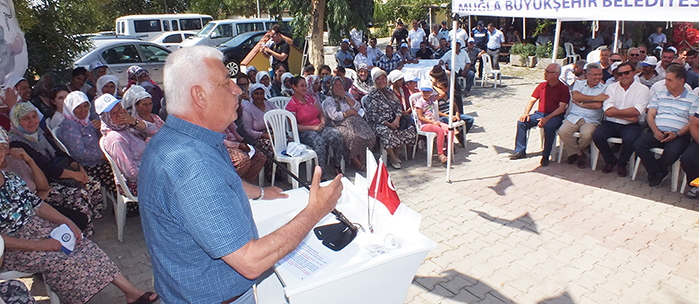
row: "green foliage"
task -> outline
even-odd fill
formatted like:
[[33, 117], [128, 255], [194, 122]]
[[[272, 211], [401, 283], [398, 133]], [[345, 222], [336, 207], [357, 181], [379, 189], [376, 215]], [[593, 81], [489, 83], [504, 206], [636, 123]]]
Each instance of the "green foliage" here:
[[[545, 45], [540, 45], [536, 47], [535, 55], [539, 58], [551, 58], [552, 56], [553, 50], [553, 46], [551, 42], [549, 42]], [[557, 54], [558, 52], [557, 58], [564, 58], [565, 56], [564, 46], [559, 46], [558, 49]]]
[[536, 55], [536, 47], [534, 44], [516, 43], [511, 47], [509, 52], [512, 54], [523, 56], [523, 57], [534, 56]]
[[74, 1], [67, 3], [56, 0], [43, 0], [39, 1], [29, 0], [21, 0], [14, 3], [20, 27], [24, 33], [29, 55], [28, 69], [25, 77], [31, 81], [37, 76], [54, 71], [60, 75], [72, 69], [73, 59], [91, 47], [90, 43], [77, 34], [94, 32], [99, 22], [96, 17], [100, 16], [92, 2]]
[[544, 29], [548, 29], [550, 33], [554, 31], [556, 23], [556, 21], [552, 19], [537, 19], [537, 24], [536, 28], [534, 32], [531, 36], [534, 37], [540, 34]]
[[[349, 31], [354, 27], [368, 34], [367, 24], [372, 21], [374, 13], [374, 0], [328, 0], [325, 7], [325, 20], [329, 34], [330, 42], [335, 43], [342, 39], [342, 34], [348, 35]], [[294, 18], [292, 25], [294, 28], [294, 36], [303, 37], [307, 35], [311, 25], [312, 1], [304, 0], [279, 0], [278, 8], [288, 9]]]

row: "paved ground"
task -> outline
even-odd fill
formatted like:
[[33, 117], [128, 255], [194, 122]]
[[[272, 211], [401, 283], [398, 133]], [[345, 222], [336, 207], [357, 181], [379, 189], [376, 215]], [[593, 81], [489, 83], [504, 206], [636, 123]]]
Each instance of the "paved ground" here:
[[[445, 168], [439, 165], [435, 156], [433, 168], [425, 168], [425, 152], [419, 150], [416, 159], [405, 162], [402, 170], [390, 170], [402, 201], [422, 214], [422, 232], [440, 245], [428, 255], [418, 271], [406, 297], [405, 303], [693, 303], [699, 298], [699, 228], [694, 226], [699, 216], [699, 202], [669, 191], [669, 180], [660, 188], [652, 189], [642, 181], [646, 174], [641, 171], [638, 182], [564, 164], [553, 163], [545, 168], [539, 167], [539, 132], [532, 132], [528, 159], [511, 161], [507, 157], [513, 148], [516, 117], [520, 115], [536, 81], [542, 78], [543, 71], [504, 68], [505, 75], [525, 75], [517, 78], [505, 78], [505, 88], [476, 88], [466, 104], [466, 112], [476, 116], [476, 127], [470, 135], [467, 150], [457, 146], [451, 185], [445, 182]], [[97, 222], [94, 239], [118, 265], [126, 277], [142, 289], [152, 290], [152, 272], [138, 217], [128, 219], [124, 243], [117, 243], [113, 214]], [[113, 286], [108, 286], [89, 303], [124, 303], [123, 295]], [[33, 288], [35, 293], [44, 294], [38, 283]]]

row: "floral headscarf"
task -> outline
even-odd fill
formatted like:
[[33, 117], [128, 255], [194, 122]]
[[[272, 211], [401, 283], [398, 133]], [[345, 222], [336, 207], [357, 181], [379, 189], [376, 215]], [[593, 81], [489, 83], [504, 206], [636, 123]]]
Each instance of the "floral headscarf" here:
[[64, 101], [63, 115], [68, 118], [74, 121], [79, 123], [84, 126], [88, 126], [90, 124], [89, 115], [85, 119], [80, 119], [73, 113], [74, 109], [85, 102], [90, 103], [88, 98], [86, 94], [81, 91], [73, 91], [67, 95]]
[[44, 136], [41, 128], [37, 128], [34, 132], [29, 132], [22, 127], [20, 123], [20, 119], [30, 113], [33, 112], [40, 113], [30, 102], [21, 102], [13, 107], [10, 113], [11, 126], [10, 135], [10, 140], [23, 142], [29, 145], [34, 149], [46, 156], [51, 158], [55, 156], [55, 150]]

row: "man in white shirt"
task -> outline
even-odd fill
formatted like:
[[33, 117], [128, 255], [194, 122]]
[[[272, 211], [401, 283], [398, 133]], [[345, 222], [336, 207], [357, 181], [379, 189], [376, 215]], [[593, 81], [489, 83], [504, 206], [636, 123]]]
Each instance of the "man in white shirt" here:
[[362, 43], [359, 44], [359, 51], [355, 57], [353, 62], [355, 67], [359, 67], [361, 63], [362, 64], [366, 64], [369, 70], [373, 69], [374, 65], [373, 61], [368, 57], [367, 52], [367, 48], [366, 44], [362, 42]]
[[585, 67], [588, 61], [581, 59], [574, 63], [569, 64], [562, 67], [562, 71], [559, 80], [567, 85], [571, 88], [573, 88], [573, 86], [577, 80], [585, 80]]
[[[572, 100], [569, 106], [569, 111], [563, 123], [559, 129], [559, 135], [569, 155], [567, 160], [568, 164], [572, 164], [576, 162], [579, 168], [584, 168], [586, 164], [586, 156], [583, 150], [587, 148], [592, 141], [592, 136], [597, 127], [601, 122], [603, 115], [602, 107], [603, 103], [608, 97], [604, 92], [606, 87], [602, 80], [603, 73], [600, 65], [596, 63], [589, 63], [586, 68], [587, 81], [582, 80], [575, 82], [572, 92]], [[580, 133], [578, 138], [572, 137], [575, 132]]]
[[467, 82], [465, 88], [462, 88], [467, 95], [470, 94], [470, 90], [475, 80], [475, 71], [470, 70], [471, 62], [468, 53], [461, 48], [462, 41], [456, 39], [456, 49], [456, 60], [452, 63], [452, 50], [448, 51], [444, 54], [440, 60], [440, 64], [445, 63], [447, 71], [454, 71], [460, 76], [465, 78]]
[[385, 54], [377, 47], [377, 39], [375, 38], [371, 38], [369, 42], [369, 46], [367, 48], [367, 57], [371, 60], [372, 64], [372, 65], [376, 66], [377, 61]]
[[[618, 164], [618, 176], [623, 177], [627, 176], [628, 172], [626, 167], [634, 148], [633, 145], [637, 138], [642, 134], [643, 128], [638, 122], [641, 114], [646, 110], [650, 97], [648, 88], [634, 79], [635, 67], [629, 62], [624, 62], [618, 66], [614, 72], [619, 82], [609, 85], [604, 93], [610, 97], [603, 104], [605, 119], [593, 134], [593, 142], [599, 150], [605, 161], [606, 165], [603, 169], [603, 173], [611, 173]], [[611, 137], [620, 137], [622, 141], [622, 146], [619, 158], [615, 156], [607, 140]]]
[[419, 50], [420, 46], [420, 42], [425, 41], [425, 34], [424, 30], [418, 27], [418, 20], [412, 20], [412, 29], [408, 33], [408, 41], [410, 48], [411, 57], [415, 58], [415, 53]]
[[499, 58], [501, 43], [505, 43], [505, 38], [503, 33], [500, 30], [496, 29], [493, 23], [489, 23], [487, 27], [488, 29], [488, 36], [487, 49], [486, 53], [492, 58], [492, 65], [494, 70], [499, 70]]
[[432, 29], [432, 31], [428, 37], [428, 47], [432, 48], [433, 51], [436, 51], [439, 47], [440, 46], [439, 41], [442, 36], [439, 31], [440, 27], [438, 24], [435, 24]]
[[[448, 42], [452, 43], [453, 35], [454, 35], [454, 31], [456, 31], [456, 39], [462, 41], [466, 41], [468, 37], [468, 33], [462, 28], [462, 22], [458, 20], [458, 27], [449, 31], [448, 35], [446, 38]], [[451, 44], [450, 47], [454, 47]], [[462, 46], [464, 46], [463, 43]]]
[[672, 50], [668, 49], [664, 49], [661, 54], [660, 60], [659, 64], [656, 65], [656, 71], [660, 76], [665, 77], [665, 72], [666, 68], [670, 65], [675, 58], [676, 54]]

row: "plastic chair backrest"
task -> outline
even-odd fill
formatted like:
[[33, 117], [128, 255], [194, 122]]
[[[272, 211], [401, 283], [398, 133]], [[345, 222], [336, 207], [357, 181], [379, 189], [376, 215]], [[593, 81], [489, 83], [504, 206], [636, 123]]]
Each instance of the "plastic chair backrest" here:
[[566, 57], [571, 56], [575, 54], [574, 51], [574, 47], [571, 42], [568, 42], [564, 43], [564, 45], [566, 53]]
[[345, 68], [345, 77], [352, 79], [353, 81], [357, 81], [358, 75], [356, 71], [352, 69], [348, 68]]
[[62, 143], [60, 139], [57, 137], [56, 132], [58, 128], [53, 129], [47, 126], [47, 128], [55, 140], [55, 142], [59, 147], [62, 150], [67, 154], [70, 155], [70, 153], [66, 146]]
[[483, 68], [483, 72], [487, 74], [489, 72], [493, 70], [491, 59], [490, 55], [484, 53], [484, 54], [481, 55], [482, 60], [484, 69]]
[[121, 188], [123, 192], [128, 199], [133, 201], [137, 201], [137, 198], [133, 196], [128, 187], [126, 183], [126, 179], [121, 172], [116, 162], [106, 150], [104, 144], [105, 137], [102, 137], [99, 142], [100, 148], [105, 156], [109, 162], [112, 169], [113, 175], [116, 179], [117, 183]]
[[289, 97], [281, 96], [277, 96], [279, 97], [273, 97], [269, 99], [269, 101], [276, 105], [278, 109], [285, 109], [286, 106], [289, 102], [291, 98]]
[[292, 140], [295, 142], [300, 143], [296, 118], [291, 112], [281, 109], [275, 109], [269, 111], [264, 114], [264, 121], [268, 132], [271, 136], [271, 141], [275, 155], [280, 155], [282, 151], [286, 150], [288, 141], [287, 136], [287, 126], [291, 125], [291, 130]]
[[362, 97], [361, 100], [362, 107], [366, 110], [366, 104], [368, 101], [368, 95], [366, 95]]

